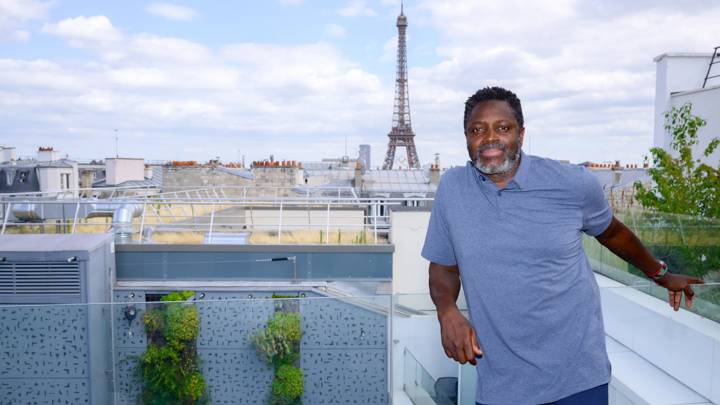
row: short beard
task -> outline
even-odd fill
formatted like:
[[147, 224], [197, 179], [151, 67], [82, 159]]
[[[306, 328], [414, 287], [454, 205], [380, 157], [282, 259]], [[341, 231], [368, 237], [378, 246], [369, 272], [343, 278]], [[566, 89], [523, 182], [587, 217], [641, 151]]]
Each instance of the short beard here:
[[501, 174], [509, 172], [513, 168], [520, 157], [519, 149], [516, 153], [511, 156], [508, 156], [502, 164], [497, 166], [485, 165], [481, 164], [481, 158], [477, 157], [474, 162], [475, 167], [482, 173], [486, 175], [490, 175]]

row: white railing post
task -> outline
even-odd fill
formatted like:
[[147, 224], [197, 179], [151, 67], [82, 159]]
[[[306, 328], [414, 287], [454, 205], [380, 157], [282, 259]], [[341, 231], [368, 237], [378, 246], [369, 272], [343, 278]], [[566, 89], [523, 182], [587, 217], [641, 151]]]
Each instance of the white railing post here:
[[329, 244], [329, 233], [330, 213], [330, 202], [328, 201], [326, 216], [326, 239], [325, 244]]
[[283, 201], [280, 201], [279, 214], [278, 233], [278, 238], [277, 240], [279, 245], [281, 242], [282, 227], [283, 209]]
[[213, 202], [211, 208], [211, 213], [209, 229], [208, 236], [208, 243], [212, 244], [212, 238], [214, 221], [215, 209], [215, 202]]
[[80, 202], [79, 204], [79, 200], [76, 204], [75, 212], [74, 213], [73, 224], [71, 232], [71, 234], [74, 234], [76, 230], [76, 226], [78, 218]]
[[143, 205], [141, 216], [141, 220], [139, 232], [139, 242], [143, 244], [144, 239], [143, 235], [145, 218], [146, 213], [147, 201], [146, 199]]
[[378, 242], [377, 237], [377, 212], [378, 208], [377, 204], [377, 200], [373, 203], [372, 207], [373, 211], [373, 215], [374, 235], [374, 244], [376, 244], [376, 246]]
[[10, 211], [12, 204], [12, 202], [8, 202], [8, 203], [3, 220], [2, 229], [0, 230], [0, 234], [4, 234]]

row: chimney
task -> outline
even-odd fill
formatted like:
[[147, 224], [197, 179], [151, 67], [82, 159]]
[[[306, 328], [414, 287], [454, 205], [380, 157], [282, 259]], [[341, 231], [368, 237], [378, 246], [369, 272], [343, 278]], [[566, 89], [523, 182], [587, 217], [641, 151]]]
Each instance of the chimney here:
[[435, 153], [435, 155], [434, 164], [431, 164], [430, 168], [429, 175], [430, 184], [435, 184], [435, 185], [439, 184], [440, 180], [440, 166], [439, 153]]
[[434, 184], [435, 185], [439, 184], [440, 180], [440, 165], [438, 164], [431, 164], [429, 174], [429, 180], [430, 184]]
[[48, 162], [55, 161], [59, 159], [58, 153], [54, 149], [51, 145], [46, 147], [39, 147], [37, 154], [37, 160], [43, 162]]
[[153, 168], [149, 165], [145, 165], [144, 171], [144, 175], [145, 179], [152, 179], [153, 175]]
[[357, 190], [361, 190], [363, 185], [362, 171], [363, 169], [362, 165], [360, 161], [356, 161], [354, 173], [354, 186]]
[[0, 146], [0, 162], [9, 162], [17, 160], [16, 152], [14, 147]]

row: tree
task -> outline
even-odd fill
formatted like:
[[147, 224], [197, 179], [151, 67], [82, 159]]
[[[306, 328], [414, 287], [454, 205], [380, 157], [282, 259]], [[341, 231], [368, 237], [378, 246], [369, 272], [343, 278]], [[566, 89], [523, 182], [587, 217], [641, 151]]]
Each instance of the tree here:
[[[647, 189], [639, 180], [634, 184], [636, 198], [643, 207], [663, 212], [687, 215], [704, 218], [720, 218], [720, 167], [714, 168], [692, 157], [692, 147], [698, 143], [698, 131], [707, 124], [706, 120], [692, 114], [692, 103], [686, 103], [679, 107], [674, 107], [665, 114], [665, 128], [672, 136], [671, 148], [677, 153], [677, 158], [662, 148], [654, 148], [650, 150], [653, 160], [653, 167], [648, 172], [654, 184]], [[702, 153], [707, 158], [720, 146], [720, 138], [714, 137]]]

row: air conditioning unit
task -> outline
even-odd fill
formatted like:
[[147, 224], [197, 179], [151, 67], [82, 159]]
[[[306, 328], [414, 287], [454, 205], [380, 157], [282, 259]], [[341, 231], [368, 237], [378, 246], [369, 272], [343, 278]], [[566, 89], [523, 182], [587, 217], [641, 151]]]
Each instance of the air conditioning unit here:
[[103, 404], [112, 403], [112, 363], [110, 307], [111, 285], [115, 269], [113, 234], [26, 234], [22, 235], [0, 235], [0, 322], [2, 341], [0, 353], [0, 398], [9, 403], [72, 403]]

